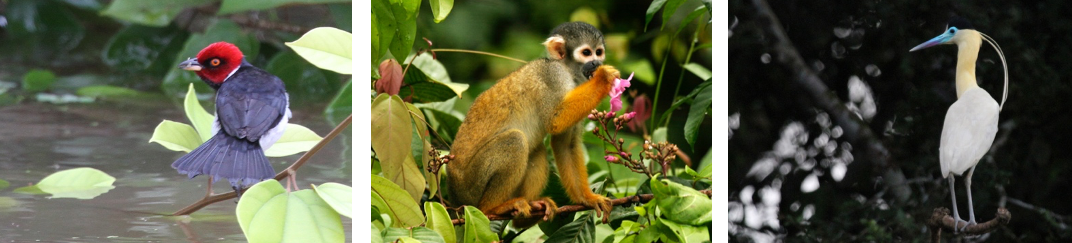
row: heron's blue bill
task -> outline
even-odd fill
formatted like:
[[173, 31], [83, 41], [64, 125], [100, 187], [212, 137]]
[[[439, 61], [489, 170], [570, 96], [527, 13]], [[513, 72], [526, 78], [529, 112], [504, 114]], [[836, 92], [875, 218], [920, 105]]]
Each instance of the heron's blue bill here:
[[933, 38], [910, 49], [910, 52], [922, 49], [941, 44], [943, 44], [951, 40], [953, 36], [953, 34], [948, 32], [943, 33], [943, 34]]

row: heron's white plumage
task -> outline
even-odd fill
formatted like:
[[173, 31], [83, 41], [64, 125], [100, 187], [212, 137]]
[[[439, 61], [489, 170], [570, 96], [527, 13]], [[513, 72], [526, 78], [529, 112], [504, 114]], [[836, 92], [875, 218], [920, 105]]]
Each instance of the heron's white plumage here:
[[999, 104], [986, 91], [976, 86], [968, 89], [949, 108], [946, 115], [940, 143], [940, 167], [942, 176], [946, 177], [951, 174], [960, 175], [977, 164], [980, 159], [987, 153], [995, 138], [998, 127]]

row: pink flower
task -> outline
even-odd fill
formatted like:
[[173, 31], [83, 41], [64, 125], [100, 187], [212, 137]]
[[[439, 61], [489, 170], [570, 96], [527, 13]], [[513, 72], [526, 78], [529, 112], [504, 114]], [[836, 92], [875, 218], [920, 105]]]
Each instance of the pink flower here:
[[636, 112], [629, 112], [622, 115], [622, 119], [627, 119], [625, 120], [632, 119], [636, 114]]
[[614, 162], [618, 161], [618, 158], [612, 155], [607, 155], [604, 157], [606, 161], [610, 162]]
[[627, 87], [631, 86], [630, 82], [633, 77], [633, 72], [627, 79], [622, 79], [616, 78], [610, 92], [611, 100], [611, 111], [617, 111], [621, 109], [621, 101], [620, 97]]

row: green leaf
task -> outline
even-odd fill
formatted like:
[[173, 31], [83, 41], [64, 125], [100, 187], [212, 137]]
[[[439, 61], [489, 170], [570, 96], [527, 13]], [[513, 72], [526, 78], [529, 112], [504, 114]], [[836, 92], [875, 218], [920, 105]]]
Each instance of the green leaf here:
[[51, 194], [55, 198], [66, 198], [91, 199], [96, 197], [115, 188], [113, 185], [115, 178], [97, 169], [85, 167], [77, 168], [60, 171], [52, 174], [44, 178], [35, 185], [16, 189], [16, 192], [31, 192], [38, 191]]
[[375, 225], [371, 225], [371, 238], [369, 242], [377, 243], [384, 242], [380, 228]]
[[[425, 103], [446, 101], [448, 99], [461, 96], [454, 88], [444, 83], [438, 82], [429, 78], [424, 72], [417, 68], [411, 66], [410, 70], [406, 72], [400, 91], [397, 96], [410, 98], [415, 103]], [[453, 86], [459, 86], [462, 84], [456, 84]]]
[[0, 211], [8, 211], [8, 209], [16, 207], [20, 205], [21, 203], [13, 198], [9, 197], [0, 197]]
[[703, 80], [707, 80], [711, 78], [712, 74], [710, 70], [703, 66], [697, 63], [691, 63], [684, 65], [684, 68], [695, 75], [699, 77]]
[[646, 9], [645, 20], [645, 27], [644, 31], [646, 32], [648, 26], [651, 20], [656, 13], [666, 4], [667, 0], [654, 0], [649, 6], [647, 10]]
[[452, 143], [462, 122], [460, 118], [446, 112], [430, 108], [426, 108], [422, 110], [428, 113], [429, 120], [433, 120], [436, 122], [432, 122], [440, 136], [443, 136], [447, 143]]
[[388, 0], [372, 0], [372, 6], [371, 33], [370, 35], [372, 48], [371, 52], [371, 64], [375, 66], [379, 64], [388, 50], [393, 37], [397, 31], [395, 19]]
[[456, 241], [455, 229], [453, 225], [450, 217], [445, 207], [438, 202], [426, 201], [424, 204], [425, 215], [426, 217], [425, 226], [441, 235], [444, 243], [455, 243]]
[[700, 225], [709, 223], [712, 219], [712, 200], [707, 196], [692, 188], [665, 179], [659, 180], [653, 177], [650, 184], [653, 193], [663, 216], [670, 220], [680, 223], [691, 225]]
[[391, 227], [411, 227], [419, 225], [425, 220], [417, 203], [409, 194], [396, 184], [383, 177], [373, 174], [371, 183], [373, 200], [372, 205], [378, 208], [380, 212], [388, 214], [392, 220]]
[[309, 128], [296, 124], [287, 124], [284, 132], [276, 143], [265, 151], [265, 155], [268, 157], [282, 157], [308, 151], [323, 139]]
[[681, 5], [686, 1], [684, 0], [668, 0], [663, 10], [662, 17], [663, 22], [662, 23], [661, 28], [665, 26], [670, 20], [670, 19]]
[[161, 1], [125, 0], [116, 0], [111, 3], [101, 14], [106, 16], [138, 24], [144, 25], [161, 27], [169, 24], [174, 17], [178, 15], [181, 11], [187, 8], [199, 6], [214, 2], [216, 0], [183, 0]]
[[344, 216], [352, 218], [352, 187], [334, 182], [329, 182], [320, 185], [322, 186], [313, 186], [313, 189], [321, 199], [325, 201], [332, 208], [338, 213]]
[[595, 228], [595, 222], [590, 214], [584, 214], [572, 222], [563, 226], [556, 231], [547, 239], [546, 243], [565, 242], [595, 242], [594, 234]]
[[668, 230], [673, 232], [673, 235], [677, 236], [677, 241], [682, 242], [710, 242], [710, 234], [707, 229], [708, 228], [704, 225], [697, 226], [680, 224], [668, 220], [666, 221], [661, 221], [663, 225], [665, 225]]
[[648, 59], [637, 59], [625, 62], [621, 64], [622, 70], [630, 70], [635, 76], [634, 81], [639, 81], [644, 83], [650, 85], [654, 86], [656, 77], [654, 69], [650, 63]]
[[184, 109], [188, 119], [190, 120], [201, 139], [201, 143], [198, 143], [198, 146], [212, 137], [214, 135], [212, 129], [212, 123], [215, 122], [215, 116], [207, 112], [200, 104], [197, 98], [193, 83], [188, 84], [189, 88], [184, 100]]
[[78, 89], [75, 93], [79, 96], [92, 97], [130, 97], [147, 96], [139, 91], [132, 89], [123, 87], [119, 87], [107, 85], [94, 85], [90, 86], [86, 86]]
[[[456, 95], [460, 97], [464, 91], [468, 90], [469, 84], [457, 83], [452, 82], [445, 66], [440, 62], [427, 53], [423, 53], [412, 60], [412, 65], [426, 75], [431, 81], [440, 83], [447, 86], [454, 91]], [[411, 54], [408, 58], [413, 58]]]
[[300, 56], [314, 65], [320, 68], [333, 71], [342, 74], [352, 74], [352, 34], [345, 31], [330, 27], [319, 27], [309, 31], [300, 38], [292, 42], [286, 42], [285, 44], [294, 50]]
[[429, 0], [430, 4], [433, 14], [435, 23], [439, 23], [447, 17], [451, 11], [454, 4], [454, 0]]
[[26, 73], [22, 78], [22, 89], [29, 92], [41, 92], [50, 89], [53, 84], [56, 80], [56, 76], [52, 72], [48, 70], [39, 69], [35, 69]]
[[178, 151], [189, 152], [195, 149], [203, 143], [194, 128], [189, 125], [168, 120], [163, 120], [154, 130], [153, 136], [150, 138], [149, 143], [155, 142], [172, 151]]
[[381, 163], [384, 176], [410, 193], [414, 201], [418, 201], [425, 188], [425, 183], [423, 175], [417, 166], [411, 153], [412, 129], [413, 129], [412, 120], [404, 101], [400, 97], [381, 94], [372, 102], [372, 147]]
[[699, 134], [700, 127], [711, 108], [711, 80], [709, 79], [701, 84], [700, 87], [695, 90], [696, 95], [690, 108], [684, 129], [686, 139], [690, 146], [694, 146], [696, 140]]
[[[402, 59], [410, 54], [416, 35], [416, 19], [421, 0], [390, 0], [386, 5], [389, 12], [385, 13], [394, 16], [390, 19], [385, 19], [381, 15], [380, 30], [388, 29], [392, 29], [392, 35], [388, 36], [391, 40], [386, 42], [391, 54], [401, 63], [406, 63]], [[380, 45], [384, 45], [383, 40]], [[387, 1], [385, 0], [375, 0], [378, 1]], [[374, 11], [376, 6], [374, 2]]]
[[470, 206], [464, 206], [464, 214], [463, 218], [465, 221], [463, 238], [463, 243], [479, 243], [497, 241], [499, 240], [498, 236], [490, 230], [490, 220], [477, 208]]
[[402, 242], [413, 242], [417, 243], [424, 242], [436, 242], [441, 243], [445, 242], [445, 238], [435, 231], [425, 227], [415, 227], [411, 229], [397, 228], [388, 228], [384, 233], [383, 239], [387, 242], [394, 242], [395, 240], [402, 239]]
[[4, 189], [10, 186], [10, 183], [8, 181], [1, 179], [0, 180], [0, 190]]
[[341, 242], [345, 240], [345, 235], [339, 214], [334, 210], [313, 191], [308, 189], [294, 192], [288, 192], [275, 180], [267, 180], [256, 184], [244, 192], [235, 209], [238, 222], [246, 237], [249, 242]]
[[244, 11], [269, 9], [288, 4], [320, 4], [333, 3], [350, 2], [350, 0], [260, 0], [256, 1], [240, 0], [223, 0], [217, 15], [222, 15]]

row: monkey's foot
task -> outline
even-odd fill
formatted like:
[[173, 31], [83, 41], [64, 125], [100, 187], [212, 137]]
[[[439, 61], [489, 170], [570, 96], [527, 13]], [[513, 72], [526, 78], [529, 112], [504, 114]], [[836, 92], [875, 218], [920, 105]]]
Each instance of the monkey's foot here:
[[510, 206], [515, 210], [510, 214], [515, 217], [526, 217], [530, 216], [531, 212], [531, 207], [528, 201], [520, 198], [513, 200], [513, 204]]
[[583, 205], [591, 207], [596, 211], [598, 217], [602, 217], [604, 223], [609, 222], [609, 216], [613, 208], [611, 203], [611, 199], [604, 196], [595, 194], [594, 193], [586, 196], [585, 201], [579, 203]]

